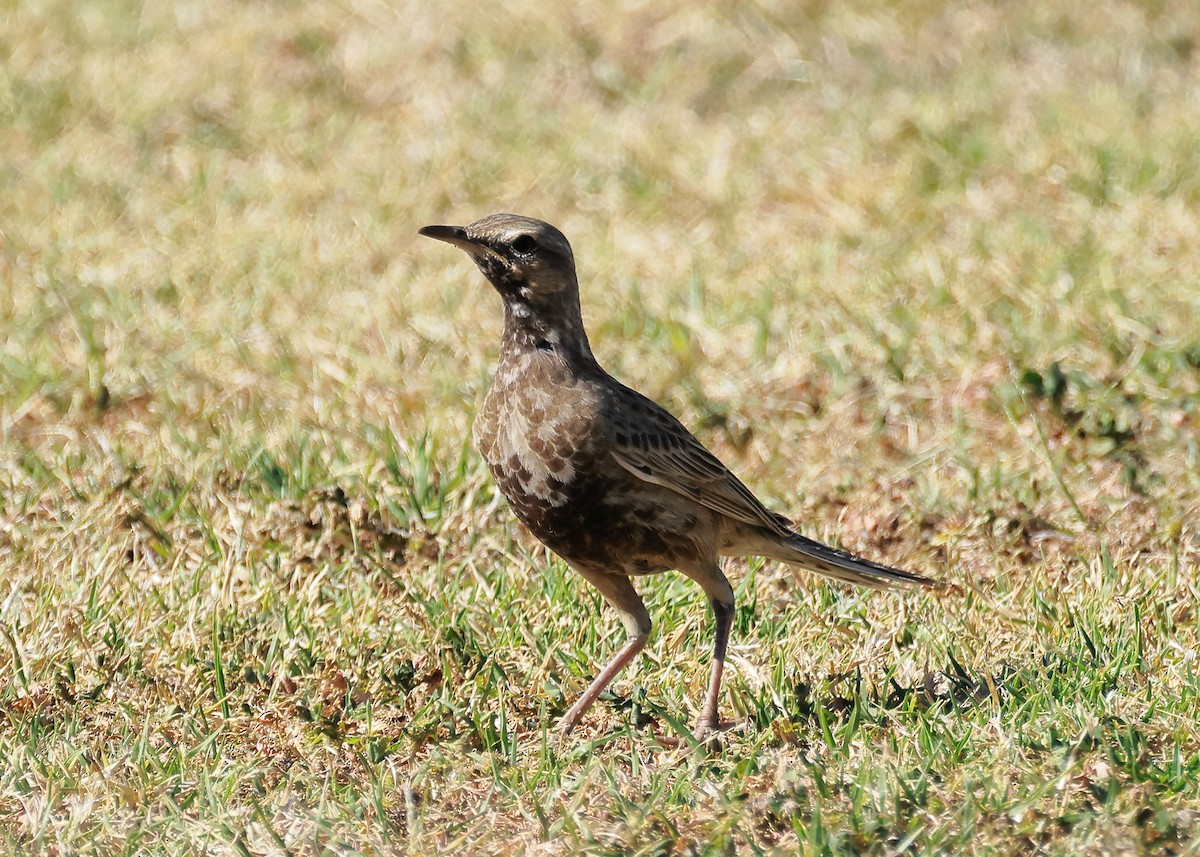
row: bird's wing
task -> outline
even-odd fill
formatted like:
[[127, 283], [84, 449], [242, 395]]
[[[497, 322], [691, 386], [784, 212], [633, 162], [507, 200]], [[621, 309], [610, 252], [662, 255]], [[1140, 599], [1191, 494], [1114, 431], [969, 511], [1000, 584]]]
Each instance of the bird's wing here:
[[793, 534], [788, 518], [768, 511], [742, 482], [735, 476], [677, 420], [658, 405], [636, 393], [627, 391], [637, 398], [635, 404], [621, 408], [624, 418], [614, 426], [612, 455], [623, 468], [644, 481], [665, 487], [733, 519], [763, 527], [784, 536]]

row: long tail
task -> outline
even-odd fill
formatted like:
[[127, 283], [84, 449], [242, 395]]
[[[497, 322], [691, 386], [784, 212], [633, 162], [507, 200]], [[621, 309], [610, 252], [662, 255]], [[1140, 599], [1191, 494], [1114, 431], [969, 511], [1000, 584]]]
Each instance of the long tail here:
[[795, 533], [785, 537], [777, 537], [768, 545], [761, 545], [762, 555], [844, 582], [879, 589], [884, 589], [894, 586], [920, 586], [931, 587], [940, 585], [938, 581], [913, 573], [885, 566], [830, 547]]

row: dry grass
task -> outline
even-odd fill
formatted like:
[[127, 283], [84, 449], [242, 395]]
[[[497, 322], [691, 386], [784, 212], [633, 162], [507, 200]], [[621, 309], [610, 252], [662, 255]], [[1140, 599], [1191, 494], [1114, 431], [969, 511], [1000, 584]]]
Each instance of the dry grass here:
[[[60, 2], [12, 4], [0, 18], [0, 745], [0, 839], [9, 853], [815, 853], [1193, 853], [1200, 843], [1200, 680], [1196, 676], [1200, 426], [1200, 13], [1193, 3], [811, 4], [493, 4]], [[576, 246], [595, 349], [608, 368], [683, 416], [761, 494], [821, 537], [952, 581], [951, 595], [874, 596], [792, 578], [772, 564], [737, 569], [738, 613], [726, 707], [750, 723], [715, 757], [662, 750], [650, 736], [691, 719], [704, 682], [709, 630], [700, 592], [671, 575], [645, 583], [657, 631], [647, 655], [560, 753], [552, 724], [620, 638], [615, 621], [585, 587], [514, 525], [466, 442], [499, 337], [498, 301], [465, 259], [414, 237], [425, 222], [463, 222], [501, 209], [541, 216], [561, 226]]]

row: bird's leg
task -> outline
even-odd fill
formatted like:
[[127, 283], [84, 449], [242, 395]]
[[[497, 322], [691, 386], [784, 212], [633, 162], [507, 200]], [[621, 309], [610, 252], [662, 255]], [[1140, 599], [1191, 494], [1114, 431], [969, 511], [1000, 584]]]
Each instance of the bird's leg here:
[[734, 601], [723, 602], [713, 598], [710, 602], [714, 615], [715, 637], [709, 684], [696, 728], [697, 738], [701, 739], [718, 730], [719, 724], [717, 713], [720, 691], [729, 636], [734, 614]]
[[617, 653], [563, 717], [560, 724], [563, 735], [570, 733], [612, 680], [644, 647], [648, 639], [648, 633], [628, 639]]
[[709, 683], [695, 731], [697, 740], [704, 740], [720, 729], [720, 723], [717, 711], [729, 637], [734, 615], [734, 593], [718, 562], [714, 560], [706, 565], [690, 568], [680, 568], [683, 572], [700, 584], [708, 596], [714, 615], [714, 647]]
[[646, 645], [651, 628], [651, 620], [642, 600], [627, 576], [582, 570], [577, 568], [580, 574], [597, 588], [608, 603], [618, 612], [629, 638], [560, 721], [561, 733], [564, 737], [571, 732], [613, 679]]

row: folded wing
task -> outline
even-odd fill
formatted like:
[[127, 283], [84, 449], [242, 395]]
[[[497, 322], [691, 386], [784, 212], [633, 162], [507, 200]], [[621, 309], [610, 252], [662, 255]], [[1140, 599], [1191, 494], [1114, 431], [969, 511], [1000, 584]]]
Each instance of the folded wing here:
[[792, 535], [789, 519], [767, 510], [742, 482], [735, 476], [677, 420], [653, 402], [629, 390], [638, 400], [641, 419], [618, 427], [612, 451], [614, 459], [630, 473], [646, 481], [676, 492], [733, 519], [765, 528], [781, 536]]

